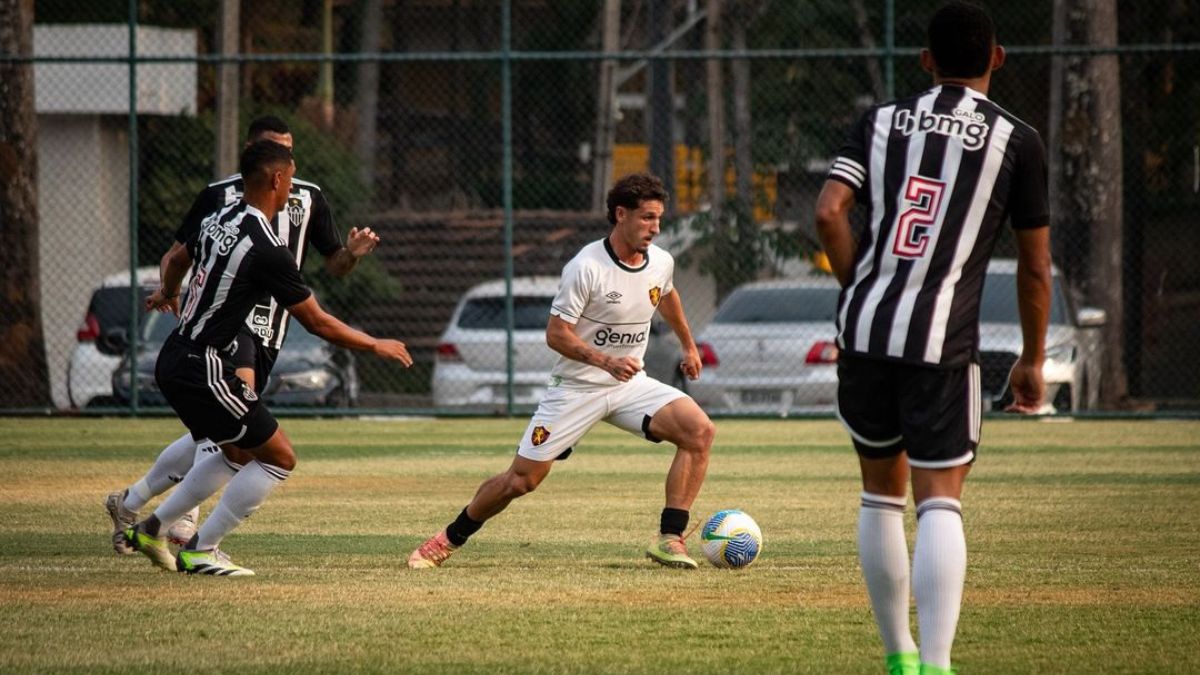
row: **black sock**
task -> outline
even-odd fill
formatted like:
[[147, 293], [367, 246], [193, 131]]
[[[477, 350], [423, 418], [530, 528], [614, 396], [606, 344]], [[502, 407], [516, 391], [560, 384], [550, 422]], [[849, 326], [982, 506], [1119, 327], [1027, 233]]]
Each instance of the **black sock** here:
[[681, 536], [687, 527], [689, 518], [689, 511], [669, 507], [665, 507], [662, 511], [660, 518], [660, 532], [663, 534], [671, 534]]
[[482, 527], [483, 522], [474, 520], [468, 516], [466, 508], [464, 508], [453, 523], [447, 526], [446, 531], [447, 537], [451, 543], [456, 546], [461, 546], [475, 533]]
[[142, 522], [142, 528], [145, 533], [153, 537], [158, 537], [161, 528], [161, 524], [157, 516], [152, 514]]

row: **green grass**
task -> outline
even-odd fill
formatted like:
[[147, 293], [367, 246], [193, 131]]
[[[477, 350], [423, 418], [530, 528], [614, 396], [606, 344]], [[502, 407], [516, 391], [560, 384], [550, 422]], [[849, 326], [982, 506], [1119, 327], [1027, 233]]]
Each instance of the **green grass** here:
[[[161, 446], [182, 432], [177, 422], [162, 420], [0, 419], [0, 672], [203, 672], [686, 673], [881, 673], [882, 656], [854, 553], [858, 495], [856, 460], [839, 425], [822, 421], [721, 421], [708, 480], [694, 511], [694, 519], [728, 506], [742, 508], [758, 519], [767, 540], [762, 558], [747, 570], [686, 572], [657, 568], [640, 556], [655, 529], [671, 451], [606, 427], [597, 428], [541, 488], [492, 521], [443, 569], [412, 573], [403, 565], [410, 550], [456, 515], [482, 479], [507, 467], [525, 420], [283, 420], [301, 455], [296, 473], [225, 545], [237, 561], [258, 570], [255, 579], [190, 578], [156, 571], [143, 558], [112, 555], [102, 496], [141, 476]], [[1200, 422], [1098, 421], [1065, 423], [990, 420], [984, 426], [984, 445], [964, 498], [970, 563], [955, 660], [962, 673], [1200, 672]]]

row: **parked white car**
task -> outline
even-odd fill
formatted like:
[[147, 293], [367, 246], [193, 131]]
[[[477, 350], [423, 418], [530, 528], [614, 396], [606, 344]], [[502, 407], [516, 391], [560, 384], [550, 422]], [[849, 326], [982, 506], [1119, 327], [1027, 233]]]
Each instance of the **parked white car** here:
[[[505, 283], [502, 279], [483, 283], [469, 289], [458, 302], [437, 347], [432, 378], [433, 404], [439, 408], [466, 408], [490, 411], [504, 410], [507, 400], [507, 339], [505, 327]], [[528, 408], [536, 405], [545, 393], [550, 372], [559, 355], [546, 345], [545, 335], [551, 304], [558, 290], [559, 278], [550, 276], [514, 277], [512, 284], [514, 315], [513, 348], [513, 400], [515, 407]], [[648, 375], [680, 387], [687, 386], [678, 370], [680, 356], [677, 339], [656, 320], [651, 326], [651, 337], [644, 360]]]
[[[90, 405], [113, 405], [112, 375], [121, 360], [129, 329], [132, 304], [130, 293], [130, 274], [127, 270], [106, 277], [93, 291], [84, 317], [77, 331], [77, 343], [72, 352], [67, 371], [67, 390], [71, 405], [76, 408], [84, 408]], [[159, 270], [155, 267], [142, 267], [137, 270], [137, 282], [140, 287], [139, 302], [159, 287]]]
[[[1106, 323], [1106, 315], [1103, 310], [1087, 307], [1072, 312], [1072, 305], [1063, 288], [1063, 281], [1059, 271], [1054, 269], [1050, 316], [1046, 339], [1046, 358], [1043, 369], [1046, 388], [1044, 413], [1088, 410], [1098, 404], [1103, 372], [1101, 359], [1103, 346], [1099, 327]], [[985, 407], [1000, 409], [1012, 400], [1007, 388], [1009, 372], [1022, 350], [1023, 342], [1016, 300], [1016, 259], [993, 259], [989, 265], [980, 306], [980, 327], [981, 385]]]
[[[830, 412], [836, 407], [837, 380], [836, 365], [837, 357], [835, 315], [840, 288], [830, 275], [816, 275], [802, 279], [749, 283], [735, 289], [719, 307], [713, 320], [697, 338], [706, 367], [702, 378], [691, 386], [691, 394], [707, 411], [724, 413], [787, 414]], [[1105, 322], [1104, 311], [1087, 307], [1072, 315], [1059, 273], [1055, 270], [1045, 366], [1046, 402], [1043, 412], [1082, 410], [1096, 405], [1101, 379], [1099, 331], [1092, 330]], [[1012, 397], [1007, 390], [1008, 374], [1019, 355], [1023, 342], [1016, 300], [1016, 260], [1000, 259], [990, 261], [980, 306], [981, 385], [985, 409], [1002, 408]]]

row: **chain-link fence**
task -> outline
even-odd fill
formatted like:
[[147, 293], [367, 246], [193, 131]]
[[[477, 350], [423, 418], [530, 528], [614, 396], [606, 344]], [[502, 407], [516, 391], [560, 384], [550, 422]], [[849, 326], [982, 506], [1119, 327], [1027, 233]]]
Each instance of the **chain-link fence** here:
[[[830, 414], [835, 384], [832, 313], [837, 289], [823, 269], [812, 218], [815, 197], [849, 125], [868, 105], [930, 85], [916, 59], [935, 0], [322, 0], [246, 2], [37, 0], [33, 25], [23, 32], [19, 2], [9, 0], [0, 37], [0, 168], [9, 187], [36, 180], [36, 211], [10, 191], [2, 208], [6, 290], [0, 407], [9, 410], [155, 410], [153, 359], [171, 321], [135, 312], [141, 294], [156, 287], [158, 262], [199, 190], [232, 171], [249, 120], [268, 113], [282, 117], [293, 130], [298, 177], [322, 186], [340, 232], [371, 226], [382, 241], [346, 278], [332, 278], [311, 246], [304, 274], [332, 313], [373, 334], [403, 339], [417, 361], [411, 370], [330, 348], [298, 329], [291, 333], [264, 397], [274, 406], [392, 412], [512, 412], [537, 403], [555, 357], [544, 344], [544, 326], [561, 267], [582, 245], [606, 235], [603, 194], [617, 175], [649, 168], [672, 189], [669, 223], [658, 241], [678, 259], [675, 281], [707, 365], [700, 382], [683, 382], [677, 372], [678, 346], [666, 325], [651, 328], [645, 367], [652, 375], [687, 388], [715, 414]], [[1056, 410], [1169, 411], [1200, 409], [1200, 243], [1194, 217], [1200, 203], [1200, 15], [1188, 1], [1057, 0], [1039, 3], [989, 2], [1009, 59], [993, 80], [990, 97], [1040, 130], [1050, 151], [1056, 284], [1047, 377]], [[986, 399], [998, 401], [1020, 345], [1011, 269], [997, 264], [985, 290], [981, 344]], [[1012, 235], [1003, 236], [995, 255], [1013, 257]]]

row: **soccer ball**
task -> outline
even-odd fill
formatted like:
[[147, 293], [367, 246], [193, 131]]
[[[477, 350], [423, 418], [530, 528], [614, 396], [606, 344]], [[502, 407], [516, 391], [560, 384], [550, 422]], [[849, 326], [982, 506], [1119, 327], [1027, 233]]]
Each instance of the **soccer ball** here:
[[701, 530], [701, 544], [704, 555], [717, 568], [741, 568], [749, 565], [756, 560], [762, 549], [762, 536], [759, 526], [750, 516], [740, 510], [731, 509], [720, 511], [710, 517]]

